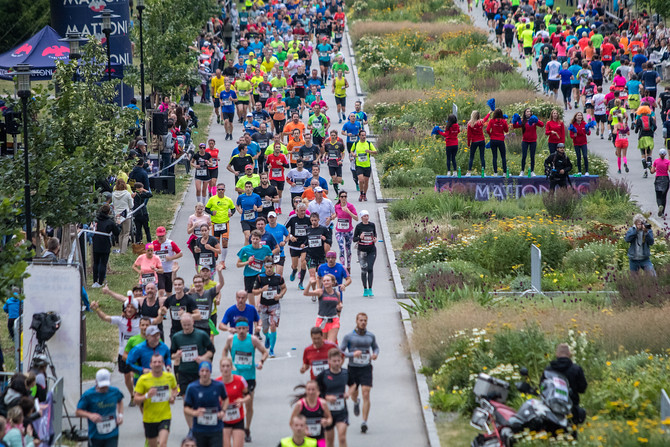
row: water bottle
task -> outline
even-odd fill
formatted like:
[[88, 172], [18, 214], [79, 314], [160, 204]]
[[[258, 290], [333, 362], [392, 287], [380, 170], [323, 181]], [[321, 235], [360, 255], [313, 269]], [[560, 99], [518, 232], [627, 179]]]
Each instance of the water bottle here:
[[458, 171], [457, 175], [459, 179], [460, 177], [461, 179], [461, 169], [459, 166]]
[[529, 166], [527, 173], [528, 178], [532, 177], [531, 176], [531, 172], [532, 172], [530, 167]]
[[509, 178], [510, 176], [510, 174], [509, 167], [506, 172], [506, 178]]
[[485, 176], [485, 172], [484, 168], [482, 168], [481, 175], [482, 178], [486, 177]]

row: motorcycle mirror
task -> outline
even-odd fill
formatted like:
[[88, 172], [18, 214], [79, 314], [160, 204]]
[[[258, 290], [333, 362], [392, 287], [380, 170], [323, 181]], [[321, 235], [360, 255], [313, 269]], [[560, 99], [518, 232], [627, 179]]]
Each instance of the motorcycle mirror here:
[[529, 374], [529, 372], [527, 368], [525, 367], [521, 367], [519, 371], [519, 374], [523, 377], [527, 377]]

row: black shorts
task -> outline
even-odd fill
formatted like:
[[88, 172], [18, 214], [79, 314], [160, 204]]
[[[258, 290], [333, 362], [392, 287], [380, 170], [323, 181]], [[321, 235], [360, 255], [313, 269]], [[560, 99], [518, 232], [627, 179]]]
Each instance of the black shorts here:
[[293, 258], [301, 257], [305, 252], [304, 250], [298, 250], [291, 248], [289, 249], [290, 255]]
[[197, 446], [223, 446], [223, 433], [221, 429], [216, 431], [208, 431], [198, 432], [192, 431], [192, 435], [196, 442]]
[[329, 166], [328, 169], [329, 169], [329, 173], [331, 177], [342, 177], [342, 166]]
[[222, 112], [221, 114], [224, 121], [226, 120], [232, 122], [234, 121], [234, 113]]
[[611, 65], [613, 61], [609, 60], [602, 60], [602, 61], [604, 65], [604, 66], [609, 67]]
[[244, 276], [244, 287], [247, 293], [251, 293], [253, 292], [253, 288], [256, 281], [258, 275], [254, 275], [256, 276]]
[[532, 47], [523, 47], [524, 51], [524, 55], [530, 56], [531, 54], [532, 56]]
[[238, 100], [237, 104], [240, 105], [247, 105], [251, 102], [248, 100]]
[[189, 384], [199, 379], [198, 373], [192, 374], [179, 372], [178, 369], [177, 380], [179, 388], [179, 395], [183, 397]]
[[234, 430], [244, 430], [245, 428], [245, 423], [244, 419], [234, 423], [230, 423], [224, 422], [224, 429], [226, 428]]
[[494, 20], [495, 16], [495, 13], [486, 12], [486, 16], [488, 20]]
[[208, 169], [208, 174], [209, 172], [210, 179], [214, 179], [218, 178], [219, 172], [218, 167], [216, 168]]
[[279, 180], [270, 180], [271, 185], [275, 187], [278, 191], [279, 190], [283, 191], [284, 189], [285, 181]]
[[213, 101], [213, 106], [215, 110], [218, 110], [220, 107], [220, 98], [216, 97], [215, 97]]
[[353, 147], [354, 143], [355, 142], [348, 142], [347, 140], [346, 147], [348, 152], [351, 153], [351, 148]]
[[329, 68], [331, 63], [330, 60], [323, 60], [319, 59], [319, 65], [325, 67], [325, 68]]
[[255, 228], [256, 230], [255, 220], [253, 221], [248, 221], [245, 220], [241, 221], [241, 226], [243, 231], [253, 231]]
[[372, 387], [373, 381], [373, 374], [372, 376], [373, 369], [372, 365], [362, 366], [363, 367], [357, 366], [354, 367], [350, 366], [348, 367], [349, 375], [348, 386], [354, 385], [367, 386]]
[[170, 426], [171, 420], [167, 419], [160, 422], [154, 423], [149, 423], [145, 422], [143, 423], [144, 427], [145, 437], [148, 439], [152, 439], [157, 438], [161, 430], [165, 430], [170, 431]]
[[559, 88], [560, 84], [560, 80], [549, 80], [548, 83], [550, 89], [552, 90], [556, 90]]
[[608, 119], [606, 114], [594, 114], [594, 118], [596, 122], [601, 123], [599, 122], [606, 123], [607, 123]]
[[513, 48], [514, 45], [513, 38], [511, 39], [507, 39], [506, 37], [505, 42], [505, 46], [508, 48]]
[[362, 175], [365, 177], [369, 178], [371, 175], [371, 167], [366, 167], [356, 166], [356, 173], [358, 176]]
[[133, 370], [127, 365], [125, 361], [121, 355], [118, 355], [118, 361], [117, 359], [118, 365], [118, 369], [120, 373], [124, 374], [133, 372]]
[[302, 197], [302, 195], [304, 191], [300, 192], [291, 192], [291, 200], [292, 200], [296, 197]]
[[256, 387], [256, 379], [246, 379], [248, 391], [250, 393], [254, 391]]
[[[314, 144], [320, 147], [322, 146], [324, 139], [324, 137], [322, 136], [316, 135], [314, 133], [312, 138]], [[305, 167], [306, 169], [306, 166]]]
[[331, 412], [333, 420], [333, 423], [329, 426], [324, 429], [327, 431], [333, 430], [333, 429], [336, 425], [336, 423], [343, 422], [348, 426], [349, 425], [348, 414], [348, 410], [343, 410], [345, 411]]
[[321, 265], [325, 263], [325, 257], [323, 258], [314, 258], [308, 255], [307, 255], [306, 259], [308, 268], [312, 268], [316, 269]]
[[603, 82], [603, 78], [595, 79], [594, 77], [593, 81], [596, 85], [597, 86], [602, 86]]
[[[225, 225], [224, 230], [217, 230], [215, 229], [213, 233], [214, 237], [219, 238], [223, 235], [224, 237], [228, 238], [229, 230], [229, 225], [230, 221], [222, 224]], [[219, 225], [221, 224], [212, 223], [213, 228], [215, 225]]]
[[343, 107], [346, 107], [346, 96], [342, 97], [339, 97], [335, 96], [335, 101], [336, 105], [339, 105]]
[[167, 294], [172, 292], [172, 272], [165, 272], [163, 273], [159, 273], [158, 276], [158, 289], [161, 290], [166, 290]]

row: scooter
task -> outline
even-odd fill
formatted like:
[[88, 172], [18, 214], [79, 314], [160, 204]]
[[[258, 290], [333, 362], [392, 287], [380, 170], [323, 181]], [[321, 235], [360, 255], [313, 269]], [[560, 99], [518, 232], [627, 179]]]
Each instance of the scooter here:
[[[526, 380], [515, 384], [519, 391], [540, 397], [528, 399], [517, 411], [505, 404], [509, 390], [509, 383], [482, 373], [477, 377], [473, 391], [479, 405], [473, 412], [470, 425], [482, 432], [471, 442], [471, 447], [511, 447], [516, 441], [514, 434], [527, 429], [534, 431], [545, 431], [553, 434], [559, 430], [567, 431], [568, 425], [567, 415], [570, 411], [571, 404], [567, 382], [561, 375], [545, 371], [545, 379], [542, 384], [542, 391], [540, 395]], [[522, 368], [520, 373], [523, 377], [528, 375], [528, 369]]]

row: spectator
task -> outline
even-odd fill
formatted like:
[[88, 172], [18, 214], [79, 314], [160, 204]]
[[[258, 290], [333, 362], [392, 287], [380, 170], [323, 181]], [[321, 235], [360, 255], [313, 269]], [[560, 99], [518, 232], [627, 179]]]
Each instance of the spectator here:
[[630, 272], [637, 272], [641, 269], [653, 276], [657, 276], [650, 258], [650, 247], [654, 242], [653, 232], [650, 225], [642, 214], [635, 214], [633, 221], [634, 225], [625, 233], [624, 240], [630, 244], [628, 251], [629, 263]]
[[151, 231], [149, 225], [149, 216], [146, 201], [152, 197], [152, 192], [144, 188], [144, 184], [136, 181], [132, 188], [133, 190], [133, 217], [135, 221], [135, 243], [142, 243], [142, 231], [144, 231], [147, 237], [147, 242], [152, 242]]
[[121, 179], [117, 179], [114, 192], [113, 193], [113, 205], [117, 221], [121, 223], [121, 231], [119, 237], [120, 249], [114, 251], [123, 254], [126, 252], [128, 245], [131, 226], [131, 220], [125, 218], [130, 216], [132, 210], [134, 205], [131, 193], [127, 190], [125, 182]]
[[33, 436], [33, 429], [31, 424], [24, 428], [23, 423], [24, 417], [22, 408], [19, 406], [14, 406], [8, 410], [6, 433], [3, 438], [3, 442], [9, 447], [34, 447]]
[[[141, 182], [148, 190], [151, 190], [150, 186], [150, 182], [147, 170], [148, 170], [148, 165], [144, 157], [138, 157], [135, 167], [131, 171], [129, 175], [129, 183], [137, 182]], [[138, 145], [142, 144], [146, 145], [143, 141], [139, 141]]]
[[[111, 210], [109, 204], [103, 204], [101, 207], [96, 219], [96, 234], [93, 235], [93, 242], [92, 246], [93, 252], [93, 283], [92, 287], [97, 288], [101, 287], [105, 283], [107, 266], [112, 244], [112, 235], [119, 236], [122, 227], [116, 223], [111, 216]], [[109, 236], [104, 235], [109, 233]]]
[[58, 256], [60, 249], [60, 243], [57, 237], [51, 237], [47, 242], [46, 246], [46, 250], [44, 252], [41, 257], [52, 262], [58, 262], [59, 259]]
[[563, 143], [557, 143], [556, 152], [549, 155], [545, 160], [544, 164], [545, 168], [545, 172], [550, 182], [550, 190], [554, 191], [556, 187], [567, 187], [569, 180], [569, 173], [572, 168], [571, 162], [565, 153], [565, 147]]
[[3, 306], [3, 311], [8, 314], [8, 320], [7, 325], [9, 334], [12, 339], [14, 339], [14, 324], [17, 318], [19, 318], [22, 313], [22, 302], [19, 296], [19, 287], [12, 287], [12, 296], [9, 298], [7, 300]]

